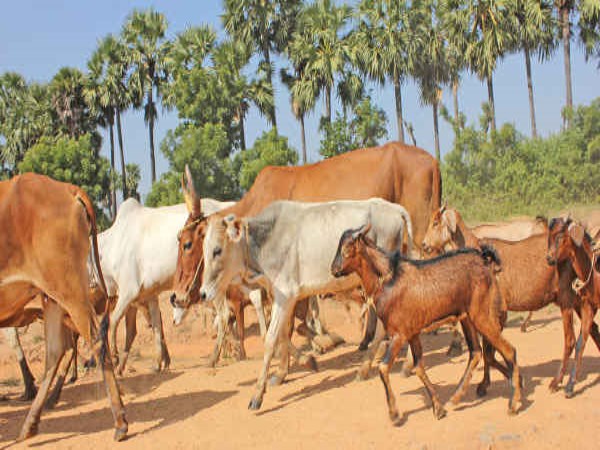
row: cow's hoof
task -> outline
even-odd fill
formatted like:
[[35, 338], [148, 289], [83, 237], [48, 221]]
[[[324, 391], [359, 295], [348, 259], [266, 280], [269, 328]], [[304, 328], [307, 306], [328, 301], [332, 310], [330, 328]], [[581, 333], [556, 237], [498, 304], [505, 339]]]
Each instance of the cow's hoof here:
[[358, 349], [360, 350], [358, 351], [366, 351], [368, 348], [369, 343], [364, 341], [362, 341], [359, 345]]
[[126, 426], [122, 428], [115, 429], [114, 438], [115, 442], [120, 442], [126, 439], [127, 439], [127, 437], [128, 427]]
[[445, 409], [446, 408], [440, 407], [436, 409], [434, 409], [434, 417], [438, 420], [439, 420], [445, 417], [447, 413]]
[[250, 402], [248, 406], [248, 409], [251, 410], [259, 410], [261, 407], [262, 403], [262, 399], [253, 397]]
[[574, 395], [574, 386], [569, 384], [568, 384], [565, 389], [565, 398], [569, 399], [573, 397]]
[[476, 390], [477, 396], [479, 397], [483, 397], [487, 395], [487, 385], [483, 384], [479, 384]]
[[73, 384], [77, 381], [78, 377], [76, 376], [72, 376], [68, 381], [67, 379], [67, 384]]
[[37, 393], [37, 389], [35, 386], [28, 388], [25, 391], [18, 399], [20, 401], [26, 402], [31, 401], [36, 397]]
[[314, 372], [318, 372], [318, 367], [317, 362], [314, 356], [313, 355], [309, 355], [306, 360], [305, 365], [308, 369]]
[[395, 424], [399, 419], [399, 415], [398, 411], [394, 410], [393, 411], [389, 411], [389, 417], [391, 422]]
[[521, 406], [521, 402], [519, 401], [512, 401], [509, 403], [508, 414], [512, 416], [514, 415], [517, 415], [519, 411]]

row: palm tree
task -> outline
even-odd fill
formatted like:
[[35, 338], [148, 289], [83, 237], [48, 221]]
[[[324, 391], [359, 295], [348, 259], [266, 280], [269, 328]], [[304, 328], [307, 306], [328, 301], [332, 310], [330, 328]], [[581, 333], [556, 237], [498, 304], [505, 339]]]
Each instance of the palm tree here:
[[600, 68], [600, 5], [597, 1], [591, 0], [582, 0], [580, 6], [580, 18], [579, 23], [580, 35], [580, 39], [584, 46], [585, 52], [586, 60], [591, 57], [595, 57], [599, 59], [598, 67]]
[[441, 160], [439, 137], [438, 112], [443, 86], [451, 80], [447, 57], [447, 47], [440, 18], [441, 12], [432, 0], [426, 0], [421, 3], [414, 4], [411, 9], [411, 15], [417, 20], [412, 31], [422, 36], [419, 40], [420, 44], [418, 51], [420, 58], [415, 67], [415, 76], [419, 81], [422, 104], [432, 105], [434, 131], [435, 153], [437, 160]]
[[358, 25], [356, 31], [351, 36], [352, 46], [355, 50], [354, 60], [361, 71], [371, 79], [383, 85], [388, 77], [393, 84], [394, 90], [398, 140], [405, 143], [401, 84], [414, 69], [415, 59], [419, 58], [415, 50], [418, 43], [411, 29], [407, 3], [403, 1], [391, 0], [362, 0], [358, 6], [357, 13]]
[[[225, 12], [222, 16], [223, 26], [230, 36], [256, 50], [262, 57], [262, 61], [266, 76], [271, 92], [273, 92], [273, 76], [272, 53], [281, 52], [286, 45], [295, 27], [295, 19], [302, 0], [225, 0], [224, 5]], [[275, 128], [277, 127], [275, 108], [274, 104], [267, 116]]]
[[156, 181], [154, 134], [154, 125], [157, 118], [157, 111], [156, 102], [162, 94], [163, 85], [166, 79], [165, 62], [165, 56], [167, 48], [165, 44], [165, 34], [167, 27], [166, 17], [151, 8], [143, 11], [134, 10], [128, 18], [122, 29], [122, 35], [124, 40], [129, 46], [128, 50], [130, 59], [134, 72], [131, 79], [138, 87], [140, 98], [134, 101], [134, 105], [143, 103], [141, 97], [145, 95], [144, 118], [148, 126], [150, 149], [152, 183]]
[[324, 94], [325, 104], [323, 120], [327, 124], [331, 123], [332, 109], [331, 96], [337, 74], [343, 73], [350, 60], [350, 47], [349, 42], [341, 33], [345, 28], [351, 16], [351, 9], [346, 5], [336, 6], [332, 0], [318, 0], [314, 3], [307, 5], [301, 10], [298, 20], [298, 26], [291, 43], [289, 53], [292, 63], [296, 64], [300, 61], [306, 61], [305, 76], [313, 78], [319, 87], [319, 91]]
[[[566, 110], [571, 111], [573, 107], [572, 88], [570, 52], [571, 28], [570, 18], [576, 7], [576, 0], [555, 0], [554, 4], [557, 11], [560, 31], [563, 45], [564, 59], [564, 66], [566, 90]], [[565, 116], [565, 124], [568, 128], [570, 124], [569, 118], [570, 114], [568, 111]]]
[[468, 0], [466, 7], [463, 12], [469, 16], [469, 42], [466, 53], [471, 71], [475, 73], [481, 80], [485, 80], [487, 84], [490, 115], [490, 125], [493, 133], [496, 129], [495, 106], [493, 88], [493, 75], [498, 61], [504, 54], [507, 48], [508, 40], [506, 10], [502, 1], [496, 0]]
[[84, 88], [86, 81], [85, 75], [79, 70], [75, 68], [63, 67], [59, 71], [53, 78], [50, 83], [51, 104], [57, 116], [59, 123], [66, 134], [72, 138], [77, 138], [86, 132], [92, 129], [87, 112], [87, 106], [84, 97]]
[[507, 8], [510, 27], [510, 36], [514, 50], [523, 50], [525, 61], [527, 82], [529, 98], [530, 114], [532, 137], [537, 139], [537, 131], [531, 69], [531, 53], [537, 54], [539, 60], [547, 59], [551, 55], [554, 45], [554, 21], [552, 17], [552, 4], [546, 0], [507, 0]]

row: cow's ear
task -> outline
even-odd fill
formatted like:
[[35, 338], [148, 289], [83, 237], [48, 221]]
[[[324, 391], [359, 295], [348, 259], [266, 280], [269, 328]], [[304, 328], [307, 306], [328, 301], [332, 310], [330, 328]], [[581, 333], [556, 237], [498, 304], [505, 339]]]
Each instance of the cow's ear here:
[[585, 229], [581, 224], [575, 223], [571, 223], [568, 229], [569, 235], [576, 246], [580, 247], [582, 245], [585, 234]]
[[188, 165], [186, 164], [184, 173], [181, 180], [183, 193], [185, 202], [189, 213], [193, 217], [197, 217], [201, 215], [201, 202], [199, 197], [196, 192], [193, 181], [192, 177], [191, 172]]
[[242, 219], [235, 218], [235, 215], [228, 215], [223, 221], [226, 228], [226, 233], [229, 240], [236, 243], [240, 241], [242, 237]]
[[451, 209], [449, 210], [445, 210], [442, 216], [442, 220], [444, 224], [448, 226], [448, 227], [452, 233], [455, 233], [457, 228], [457, 216], [456, 211], [455, 211]]

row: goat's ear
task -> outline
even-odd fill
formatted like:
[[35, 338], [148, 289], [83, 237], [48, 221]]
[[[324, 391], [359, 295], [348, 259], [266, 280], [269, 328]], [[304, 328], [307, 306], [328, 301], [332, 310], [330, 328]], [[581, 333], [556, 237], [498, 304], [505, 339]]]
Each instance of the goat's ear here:
[[226, 228], [226, 234], [229, 240], [236, 243], [240, 241], [242, 237], [242, 219], [235, 218], [235, 215], [229, 215], [223, 219], [223, 223]]
[[448, 227], [452, 233], [455, 233], [457, 228], [457, 216], [455, 211], [453, 210], [446, 210], [443, 214], [442, 216], [442, 220], [444, 224], [448, 226]]
[[354, 240], [358, 239], [360, 237], [364, 237], [370, 231], [371, 227], [371, 223], [369, 222], [368, 222], [355, 231], [352, 236]]
[[585, 229], [581, 224], [575, 223], [571, 223], [568, 229], [569, 235], [572, 240], [576, 246], [580, 247], [582, 245], [585, 234]]

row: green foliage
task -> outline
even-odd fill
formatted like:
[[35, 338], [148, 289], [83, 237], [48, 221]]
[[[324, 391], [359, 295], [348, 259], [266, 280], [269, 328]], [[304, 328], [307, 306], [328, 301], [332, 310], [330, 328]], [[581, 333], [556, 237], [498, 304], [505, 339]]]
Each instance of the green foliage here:
[[574, 111], [573, 126], [568, 130], [544, 139], [525, 139], [511, 124], [506, 124], [496, 133], [488, 134], [485, 129], [470, 126], [465, 128], [456, 139], [452, 151], [447, 154], [443, 166], [444, 194], [450, 204], [458, 208], [471, 220], [490, 220], [512, 215], [527, 214], [534, 215], [578, 203], [597, 203], [600, 199], [600, 173], [597, 169], [597, 163], [600, 158], [600, 99], [596, 99], [590, 106], [580, 107]]
[[163, 175], [153, 186], [146, 199], [147, 204], [153, 206], [173, 204], [183, 201], [180, 192], [180, 179], [187, 163], [190, 167], [196, 190], [201, 197], [210, 197], [225, 200], [239, 197], [239, 189], [237, 183], [237, 177], [233, 169], [232, 161], [225, 156], [229, 153], [229, 141], [223, 125], [207, 124], [197, 127], [192, 125], [179, 129], [175, 132], [169, 131], [161, 145], [161, 150], [169, 162], [170, 171]]
[[338, 115], [336, 119], [331, 124], [323, 123], [324, 136], [321, 141], [320, 154], [326, 158], [344, 153], [354, 149], [374, 146], [379, 145], [380, 140], [387, 138], [387, 119], [384, 111], [373, 104], [370, 97], [366, 96], [358, 104], [354, 110], [353, 116], [349, 121], [345, 115]]
[[239, 165], [240, 186], [246, 190], [250, 188], [259, 172], [265, 167], [269, 165], [282, 166], [297, 164], [298, 156], [295, 150], [289, 146], [287, 137], [278, 135], [276, 129], [272, 129], [271, 131], [263, 133], [261, 137], [256, 140], [253, 147], [246, 151], [239, 153], [236, 157], [236, 165]]
[[82, 188], [96, 205], [98, 210], [107, 204], [111, 181], [110, 172], [110, 165], [107, 159], [99, 155], [99, 139], [93, 134], [84, 134], [79, 139], [69, 138], [65, 136], [56, 138], [42, 137], [25, 155], [23, 161], [18, 165], [19, 173], [32, 172], [43, 174], [57, 180], [74, 184]]

